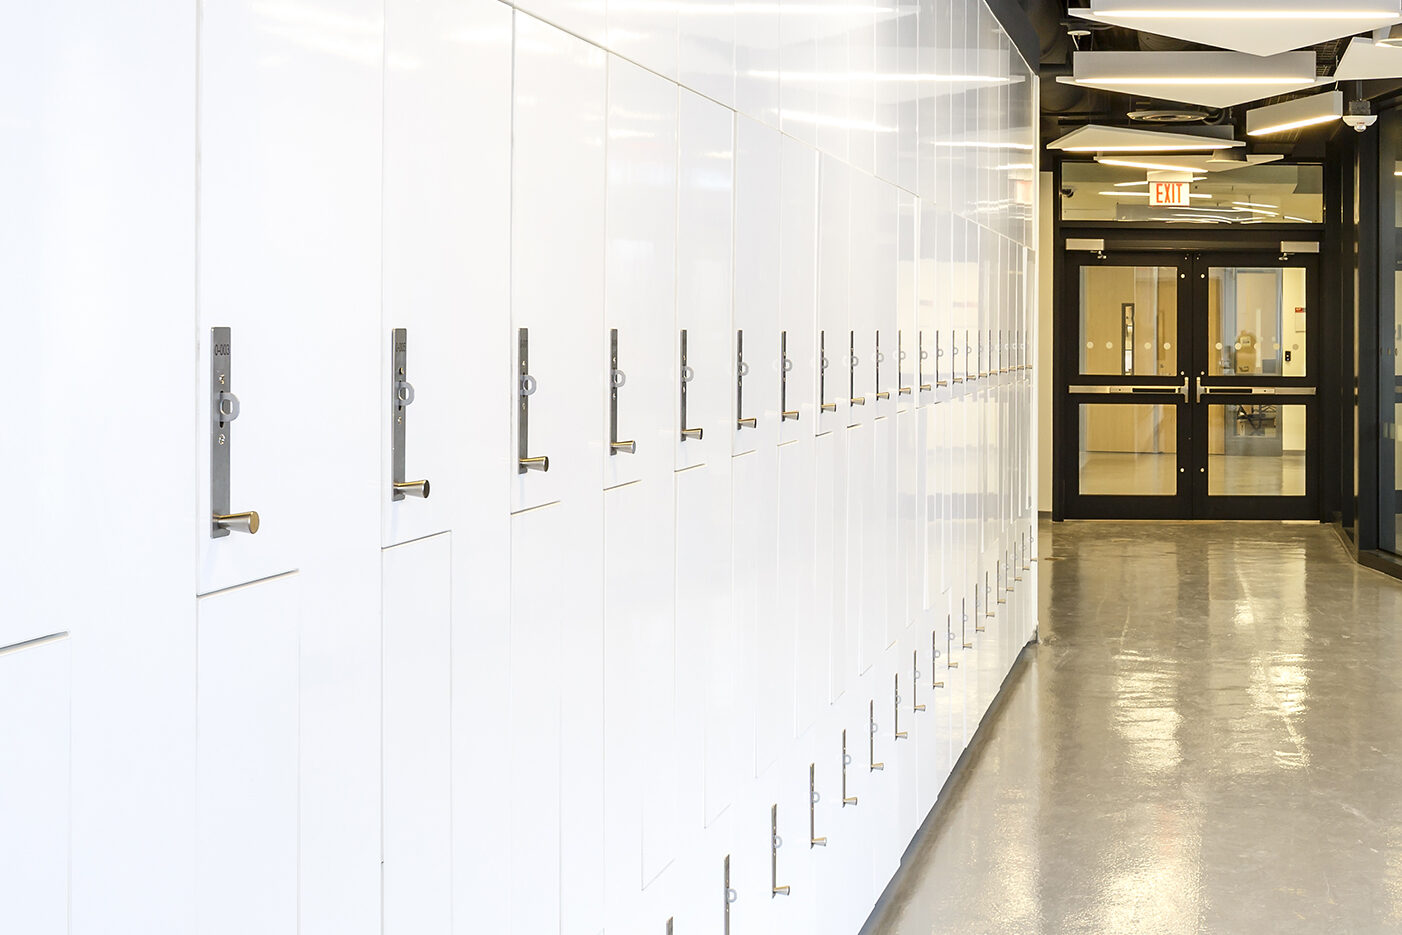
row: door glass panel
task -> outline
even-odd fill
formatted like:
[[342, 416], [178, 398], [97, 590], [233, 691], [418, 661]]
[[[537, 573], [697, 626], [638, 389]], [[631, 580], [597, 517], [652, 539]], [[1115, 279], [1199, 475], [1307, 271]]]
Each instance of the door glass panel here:
[[1305, 496], [1306, 404], [1280, 404], [1273, 401], [1268, 403], [1209, 404], [1206, 408], [1208, 420], [1208, 494], [1214, 496]]
[[1080, 281], [1080, 373], [1087, 374], [1138, 376], [1168, 376], [1177, 374], [1177, 267], [1082, 266]]
[[1137, 404], [1083, 404], [1080, 409], [1079, 492], [1084, 495], [1147, 495], [1172, 496], [1177, 493], [1177, 406]]
[[1306, 270], [1301, 267], [1278, 268], [1211, 267], [1208, 278], [1208, 374], [1213, 375], [1265, 376], [1303, 376], [1306, 372]]

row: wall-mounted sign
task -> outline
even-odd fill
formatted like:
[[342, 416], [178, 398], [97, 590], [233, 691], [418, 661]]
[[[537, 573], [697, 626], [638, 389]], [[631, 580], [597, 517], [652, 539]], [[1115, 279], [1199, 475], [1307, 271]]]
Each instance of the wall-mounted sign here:
[[1149, 183], [1150, 205], [1155, 207], [1172, 206], [1186, 207], [1190, 204], [1189, 193], [1189, 183], [1182, 181], [1153, 181]]

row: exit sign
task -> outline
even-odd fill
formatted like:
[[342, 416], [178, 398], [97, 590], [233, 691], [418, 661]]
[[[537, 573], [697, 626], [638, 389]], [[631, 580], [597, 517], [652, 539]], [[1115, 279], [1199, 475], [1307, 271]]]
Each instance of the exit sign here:
[[1189, 193], [1189, 183], [1185, 181], [1149, 181], [1150, 206], [1174, 206], [1185, 207], [1190, 204]]

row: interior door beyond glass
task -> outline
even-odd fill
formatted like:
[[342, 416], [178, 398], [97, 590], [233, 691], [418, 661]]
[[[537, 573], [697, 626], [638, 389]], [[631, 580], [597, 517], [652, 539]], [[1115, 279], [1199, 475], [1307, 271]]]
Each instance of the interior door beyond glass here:
[[1195, 518], [1317, 518], [1317, 479], [1308, 439], [1318, 436], [1315, 399], [1319, 365], [1309, 356], [1318, 322], [1316, 256], [1306, 255], [1200, 254], [1193, 258], [1192, 286], [1196, 325], [1192, 366], [1193, 431], [1192, 487]]
[[1074, 444], [1059, 444], [1067, 516], [1084, 518], [1174, 518], [1190, 516], [1193, 486], [1188, 475], [1190, 451], [1189, 375], [1192, 328], [1190, 274], [1191, 258], [1182, 254], [1068, 254], [1065, 308], [1076, 312], [1062, 321], [1065, 372], [1070, 374], [1064, 398], [1060, 437]]

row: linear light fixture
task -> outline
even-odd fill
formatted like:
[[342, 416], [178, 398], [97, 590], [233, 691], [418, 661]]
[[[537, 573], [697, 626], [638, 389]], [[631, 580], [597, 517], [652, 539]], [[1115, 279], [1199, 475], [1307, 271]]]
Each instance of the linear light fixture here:
[[1343, 96], [1341, 91], [1336, 90], [1248, 110], [1246, 116], [1246, 131], [1248, 136], [1261, 136], [1331, 122], [1341, 118], [1343, 109]]
[[1121, 18], [1199, 19], [1326, 20], [1361, 20], [1376, 19], [1394, 15], [1397, 11], [1385, 7], [1336, 11], [1327, 9], [1268, 9], [1228, 7], [1217, 9], [1184, 9], [1112, 10], [1113, 16]]
[[1230, 203], [1250, 210], [1267, 209], [1278, 209], [1280, 206], [1271, 204], [1234, 201]]
[[1189, 166], [1153, 162], [1112, 158], [1097, 157], [1096, 162], [1103, 165], [1161, 171], [1187, 172], [1191, 173], [1199, 170]]

